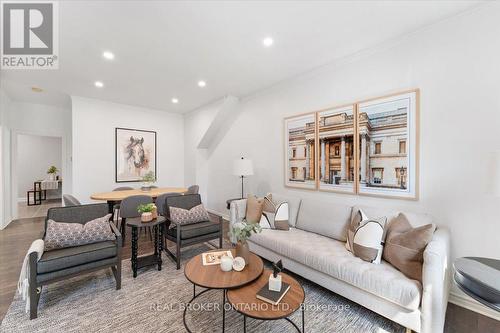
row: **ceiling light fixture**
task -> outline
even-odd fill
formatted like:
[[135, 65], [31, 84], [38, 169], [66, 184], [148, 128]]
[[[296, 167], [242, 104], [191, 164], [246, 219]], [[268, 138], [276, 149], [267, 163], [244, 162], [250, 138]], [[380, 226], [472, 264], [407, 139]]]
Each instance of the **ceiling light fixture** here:
[[180, 103], [178, 102], [180, 101], [176, 98], [172, 98], [171, 102], [174, 104]]
[[104, 58], [109, 60], [113, 60], [115, 56], [114, 55], [112, 52], [106, 51], [104, 53], [103, 51], [103, 56]]
[[264, 38], [262, 42], [265, 47], [269, 47], [273, 45], [274, 41], [271, 37], [268, 37]]
[[103, 82], [99, 81], [95, 81], [94, 85], [99, 88], [105, 87], [104, 86]]
[[198, 86], [201, 87], [205, 87], [206, 86], [206, 82], [202, 80], [198, 81]]

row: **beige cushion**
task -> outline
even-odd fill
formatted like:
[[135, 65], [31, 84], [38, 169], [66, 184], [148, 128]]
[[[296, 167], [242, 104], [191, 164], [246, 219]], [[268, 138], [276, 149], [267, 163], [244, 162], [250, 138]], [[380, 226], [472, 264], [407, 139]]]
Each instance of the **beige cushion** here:
[[401, 271], [408, 277], [422, 282], [422, 275], [423, 253], [427, 245], [432, 239], [435, 228], [435, 224], [427, 224], [413, 229], [405, 214], [400, 213], [396, 219], [392, 221], [388, 229], [383, 256], [383, 258]]
[[382, 257], [385, 226], [387, 218], [383, 217], [369, 218], [362, 210], [357, 207], [353, 207], [351, 217], [351, 221], [348, 228], [347, 237], [346, 248], [356, 256], [365, 261], [371, 262], [376, 264], [380, 263]]
[[267, 229], [258, 234], [253, 234], [249, 241], [257, 244], [277, 253], [282, 256], [289, 258], [307, 266], [357, 287], [410, 310], [415, 310], [419, 308], [421, 296], [421, 284], [417, 281], [409, 279], [405, 275], [384, 260], [378, 266], [356, 257], [345, 248], [345, 243], [313, 233], [294, 228], [290, 228], [289, 232]]
[[247, 200], [246, 211], [246, 219], [247, 223], [259, 223], [262, 216], [264, 202], [264, 198], [258, 198], [250, 194]]
[[350, 221], [351, 211], [351, 206], [333, 203], [332, 201], [325, 201], [309, 199], [302, 202], [296, 227], [303, 230], [312, 232], [346, 242], [347, 227]]
[[303, 201], [299, 198], [291, 196], [278, 194], [276, 193], [272, 193], [272, 201], [275, 205], [280, 203], [287, 202], [289, 206], [289, 220], [288, 222], [291, 227], [295, 227], [297, 222], [298, 216], [301, 206], [301, 202]]

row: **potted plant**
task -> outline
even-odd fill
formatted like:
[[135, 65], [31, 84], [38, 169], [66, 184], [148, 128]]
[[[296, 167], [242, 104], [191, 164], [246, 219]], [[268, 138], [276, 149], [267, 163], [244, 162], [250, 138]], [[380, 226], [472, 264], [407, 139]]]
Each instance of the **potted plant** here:
[[242, 257], [247, 264], [249, 261], [249, 249], [248, 245], [247, 240], [253, 233], [258, 233], [262, 231], [261, 226], [257, 223], [250, 223], [240, 222], [234, 224], [231, 228], [229, 235], [230, 239], [236, 240], [236, 257]]
[[53, 180], [52, 181], [56, 180], [56, 175], [59, 170], [58, 170], [56, 166], [50, 166], [47, 172], [47, 173], [49, 176], [49, 180]]
[[147, 204], [142, 204], [138, 206], [138, 212], [141, 213], [141, 221], [144, 222], [149, 222], [156, 218], [157, 218], [157, 208], [154, 203], [151, 203]]
[[150, 190], [152, 185], [156, 182], [156, 178], [154, 173], [153, 171], [149, 171], [143, 176], [142, 181], [143, 183], [141, 189], [144, 191], [148, 191]]

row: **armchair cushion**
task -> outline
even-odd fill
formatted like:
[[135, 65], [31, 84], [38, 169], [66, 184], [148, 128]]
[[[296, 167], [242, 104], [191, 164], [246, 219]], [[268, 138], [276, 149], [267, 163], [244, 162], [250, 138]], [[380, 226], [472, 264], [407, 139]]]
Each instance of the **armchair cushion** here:
[[105, 259], [115, 257], [117, 254], [117, 247], [115, 241], [106, 241], [102, 242], [67, 248], [58, 249], [44, 252], [39, 261], [37, 267], [37, 273], [40, 274], [56, 271]]
[[[220, 228], [219, 223], [214, 222], [210, 221], [204, 221], [206, 222], [201, 222], [193, 224], [185, 225], [181, 226], [181, 240], [183, 240], [201, 236], [219, 232]], [[171, 229], [167, 229], [167, 233], [172, 237], [176, 237], [177, 230], [176, 227]]]

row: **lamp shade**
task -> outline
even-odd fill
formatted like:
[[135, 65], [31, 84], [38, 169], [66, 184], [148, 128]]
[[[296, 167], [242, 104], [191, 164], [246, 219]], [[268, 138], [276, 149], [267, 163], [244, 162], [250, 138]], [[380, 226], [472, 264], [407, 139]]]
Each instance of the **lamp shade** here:
[[491, 176], [491, 184], [490, 182], [491, 190], [492, 194], [498, 197], [500, 197], [500, 151], [499, 151], [492, 153], [491, 158], [491, 172], [490, 170]]
[[251, 160], [242, 158], [241, 159], [235, 160], [233, 164], [233, 175], [240, 176], [248, 176], [253, 175], [253, 165]]

